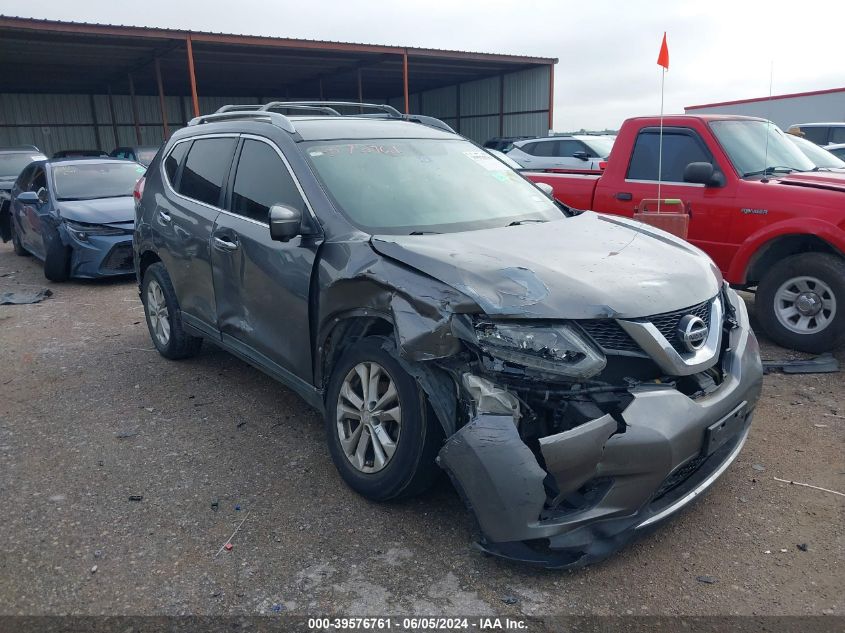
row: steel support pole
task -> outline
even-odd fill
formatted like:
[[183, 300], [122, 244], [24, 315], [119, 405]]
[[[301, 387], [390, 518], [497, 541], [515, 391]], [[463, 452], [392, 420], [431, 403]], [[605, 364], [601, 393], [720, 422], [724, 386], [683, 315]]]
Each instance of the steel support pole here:
[[139, 116], [135, 90], [133, 77], [132, 73], [128, 73], [128, 82], [130, 93], [131, 102], [136, 141], [138, 145], [142, 145], [142, 139], [139, 121]]
[[193, 110], [194, 117], [198, 117], [200, 114], [198, 99], [198, 95], [195, 72], [195, 67], [192, 46], [192, 39], [190, 33], [186, 37], [186, 43], [188, 66], [191, 91]]
[[113, 133], [114, 141], [114, 146], [117, 147], [120, 145], [119, 141], [117, 124], [116, 119], [115, 111], [111, 86], [108, 86], [108, 101], [110, 113], [112, 129]]
[[169, 126], [167, 121], [166, 106], [160, 63], [160, 58], [155, 58], [155, 69], [159, 95], [161, 116], [162, 118], [162, 127], [165, 141], [169, 138], [170, 134]]
[[409, 103], [409, 84], [408, 59], [407, 48], [403, 53], [403, 77], [404, 99], [404, 108], [405, 114], [410, 114]]
[[89, 100], [94, 131], [97, 147], [98, 151], [103, 149], [99, 126], [96, 111], [96, 107], [95, 98], [93, 94], [89, 94]]
[[554, 77], [555, 65], [550, 63], [549, 68], [549, 99], [548, 122], [548, 128], [550, 132], [554, 129]]

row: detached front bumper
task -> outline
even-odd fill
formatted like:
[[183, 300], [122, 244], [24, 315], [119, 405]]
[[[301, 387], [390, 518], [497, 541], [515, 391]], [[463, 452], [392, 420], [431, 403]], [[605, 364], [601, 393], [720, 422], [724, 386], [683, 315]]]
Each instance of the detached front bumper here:
[[[745, 442], [763, 379], [757, 341], [749, 327], [745, 306], [738, 302], [740, 326], [730, 331], [728, 347], [721, 358], [724, 380], [714, 392], [694, 400], [671, 387], [633, 388], [633, 401], [621, 412], [625, 432], [614, 417], [605, 415], [573, 429], [539, 440], [543, 465], [521, 439], [511, 416], [480, 415], [449, 438], [439, 454], [438, 463], [447, 471], [477, 519], [484, 537], [478, 546], [488, 553], [552, 568], [576, 567], [599, 561], [701, 496], [735, 459]], [[567, 502], [548, 508], [545, 478], [552, 476]]]

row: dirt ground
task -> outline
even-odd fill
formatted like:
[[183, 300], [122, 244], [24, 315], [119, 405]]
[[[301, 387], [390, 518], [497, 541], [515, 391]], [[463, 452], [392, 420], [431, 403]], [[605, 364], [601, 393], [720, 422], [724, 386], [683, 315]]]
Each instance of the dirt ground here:
[[[571, 573], [540, 571], [485, 557], [471, 548], [474, 523], [447, 480], [421, 498], [398, 504], [373, 504], [348, 491], [331, 465], [319, 416], [292, 393], [258, 371], [208, 344], [197, 359], [171, 363], [153, 351], [134, 281], [47, 283], [36, 259], [16, 257], [8, 243], [0, 246], [0, 291], [51, 288], [54, 296], [37, 305], [0, 306], [0, 491], [3, 543], [0, 549], [0, 612], [7, 614], [223, 614], [301, 613], [478, 615], [619, 614], [845, 614], [844, 497], [774, 481], [780, 477], [845, 492], [845, 373], [801, 376], [768, 375], [750, 438], [740, 457], [704, 499], [654, 533], [598, 565]], [[763, 341], [764, 358], [798, 357]], [[218, 551], [242, 520], [231, 551]]]

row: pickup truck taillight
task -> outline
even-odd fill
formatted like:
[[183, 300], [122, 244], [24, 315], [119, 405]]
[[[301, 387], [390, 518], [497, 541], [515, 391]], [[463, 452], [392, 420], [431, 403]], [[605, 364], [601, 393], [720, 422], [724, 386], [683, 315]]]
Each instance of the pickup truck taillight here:
[[600, 161], [598, 164], [599, 171], [600, 170], [605, 170], [607, 166], [608, 162], [606, 161]]
[[145, 184], [145, 177], [142, 176], [136, 183], [133, 192], [133, 197], [135, 201], [137, 207], [140, 203], [141, 199], [143, 195]]

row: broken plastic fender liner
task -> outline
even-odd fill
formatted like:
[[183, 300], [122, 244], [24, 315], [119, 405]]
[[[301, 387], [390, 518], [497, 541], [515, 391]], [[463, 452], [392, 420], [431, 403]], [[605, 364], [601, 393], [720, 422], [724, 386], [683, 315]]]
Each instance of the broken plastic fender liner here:
[[595, 476], [598, 464], [601, 460], [606, 442], [618, 430], [618, 424], [612, 416], [607, 414], [570, 430], [539, 439], [540, 448], [548, 470], [555, 478], [561, 498], [574, 491]]
[[530, 449], [520, 439], [512, 416], [492, 415], [479, 415], [449, 438], [439, 453], [438, 462], [449, 474], [462, 491], [465, 500], [473, 511], [484, 534], [490, 541], [501, 542], [530, 538], [529, 525], [537, 522], [546, 497], [543, 484], [546, 473], [539, 465]]

